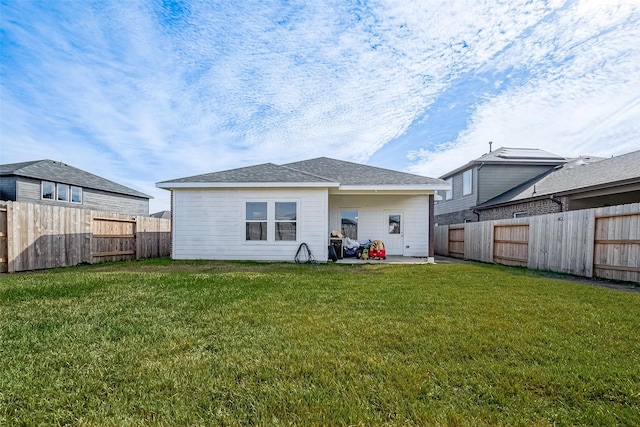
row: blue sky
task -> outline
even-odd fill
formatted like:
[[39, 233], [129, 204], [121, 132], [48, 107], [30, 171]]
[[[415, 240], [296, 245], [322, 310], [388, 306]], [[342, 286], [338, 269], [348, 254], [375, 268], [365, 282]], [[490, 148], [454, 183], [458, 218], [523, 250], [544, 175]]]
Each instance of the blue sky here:
[[640, 0], [510, 1], [407, 0], [353, 1], [168, 1], [0, 0], [0, 164], [48, 158], [61, 161], [152, 195], [151, 212], [169, 208], [169, 193], [154, 186], [159, 181], [268, 162], [282, 163], [324, 156], [437, 177], [487, 152], [489, 140], [494, 146], [541, 148], [563, 156], [595, 155], [608, 157], [640, 149]]

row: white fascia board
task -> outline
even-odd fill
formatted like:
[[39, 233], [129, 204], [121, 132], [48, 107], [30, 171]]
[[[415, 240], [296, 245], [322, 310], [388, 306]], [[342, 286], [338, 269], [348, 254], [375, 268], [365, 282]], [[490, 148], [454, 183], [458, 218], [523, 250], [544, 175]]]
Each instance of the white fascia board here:
[[449, 190], [451, 189], [451, 185], [443, 183], [444, 184], [427, 184], [405, 185], [344, 185], [339, 187], [339, 190], [348, 191], [426, 191]]
[[280, 182], [253, 182], [241, 183], [219, 182], [162, 182], [160, 183], [155, 183], [157, 188], [169, 189], [190, 188], [273, 188], [318, 188], [339, 187], [339, 183], [328, 182], [324, 183], [318, 182], [302, 183]]

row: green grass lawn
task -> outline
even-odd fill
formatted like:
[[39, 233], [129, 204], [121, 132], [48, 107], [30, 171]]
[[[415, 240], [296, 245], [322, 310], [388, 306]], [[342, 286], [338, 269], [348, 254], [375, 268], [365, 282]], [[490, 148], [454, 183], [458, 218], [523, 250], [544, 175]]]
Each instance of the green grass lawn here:
[[401, 265], [300, 265], [156, 260], [0, 276], [0, 425], [465, 425], [640, 425], [640, 293], [624, 292], [540, 277], [531, 271], [478, 264]]

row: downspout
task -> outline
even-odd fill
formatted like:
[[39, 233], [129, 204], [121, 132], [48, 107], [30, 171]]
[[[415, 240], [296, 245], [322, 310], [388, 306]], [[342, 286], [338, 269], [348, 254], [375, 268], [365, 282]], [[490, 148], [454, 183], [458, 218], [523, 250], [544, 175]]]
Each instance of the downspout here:
[[478, 212], [478, 211], [474, 209], [473, 211], [472, 209], [472, 213], [476, 215], [477, 217], [477, 222], [480, 222], [480, 212]]
[[559, 200], [554, 198], [554, 197], [553, 193], [550, 197], [550, 200], [555, 203], [559, 205], [560, 209], [559, 212], [563, 212], [563, 205], [562, 201]]

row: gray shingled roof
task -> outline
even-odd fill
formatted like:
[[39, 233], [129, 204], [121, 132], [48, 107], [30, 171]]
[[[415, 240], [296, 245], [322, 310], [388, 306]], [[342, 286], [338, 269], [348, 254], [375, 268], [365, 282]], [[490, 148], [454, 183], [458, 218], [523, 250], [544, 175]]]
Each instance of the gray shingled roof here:
[[441, 176], [441, 178], [447, 178], [459, 172], [467, 169], [475, 165], [484, 164], [501, 164], [522, 165], [526, 164], [549, 165], [559, 165], [567, 162], [568, 159], [546, 151], [538, 149], [526, 148], [517, 148], [501, 147], [467, 163]]
[[161, 182], [157, 184], [186, 183], [324, 183], [328, 184], [337, 183], [344, 185], [410, 185], [447, 184], [439, 179], [425, 177], [376, 167], [322, 157], [319, 158], [281, 165], [271, 163], [188, 177]]
[[337, 181], [344, 185], [415, 185], [444, 184], [443, 180], [437, 179], [360, 164], [323, 157], [286, 164], [284, 166], [309, 173], [318, 176], [323, 176]]
[[113, 193], [134, 196], [148, 199], [153, 198], [146, 194], [98, 176], [63, 163], [47, 159], [34, 161], [0, 165], [0, 176], [21, 176], [35, 179], [44, 180], [79, 186], [85, 188], [89, 188]]
[[556, 168], [494, 198], [476, 207], [486, 208], [507, 203], [517, 202], [539, 197], [586, 191], [593, 188], [614, 186], [634, 182], [640, 182], [640, 150], [623, 155], [605, 159], [581, 157]]
[[337, 182], [324, 178], [315, 176], [271, 163], [222, 171], [171, 180], [161, 182], [164, 183], [256, 183], [260, 182], [275, 183], [298, 183]]

